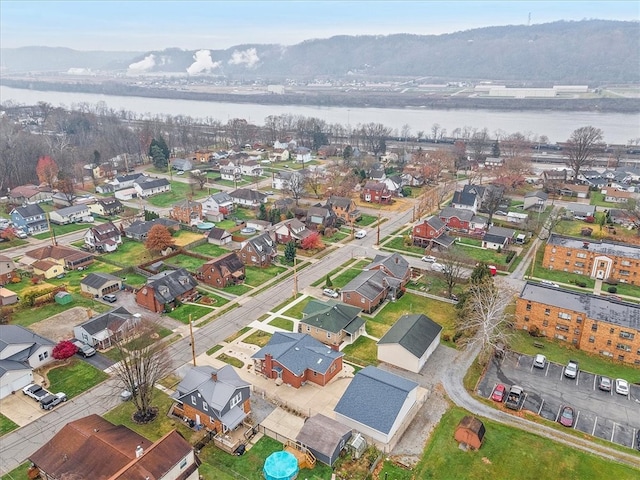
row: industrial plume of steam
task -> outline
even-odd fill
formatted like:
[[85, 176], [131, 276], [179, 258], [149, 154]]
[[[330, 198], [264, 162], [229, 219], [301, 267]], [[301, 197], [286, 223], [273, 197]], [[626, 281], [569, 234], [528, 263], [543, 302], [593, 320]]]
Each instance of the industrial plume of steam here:
[[193, 55], [194, 63], [190, 65], [187, 69], [187, 73], [190, 75], [194, 75], [203, 72], [209, 72], [220, 67], [221, 62], [213, 62], [211, 55], [210, 50], [199, 50]]
[[246, 64], [247, 68], [251, 68], [255, 66], [260, 60], [258, 56], [255, 48], [250, 48], [244, 51], [234, 51], [231, 57], [231, 59], [227, 62], [231, 65], [239, 65]]

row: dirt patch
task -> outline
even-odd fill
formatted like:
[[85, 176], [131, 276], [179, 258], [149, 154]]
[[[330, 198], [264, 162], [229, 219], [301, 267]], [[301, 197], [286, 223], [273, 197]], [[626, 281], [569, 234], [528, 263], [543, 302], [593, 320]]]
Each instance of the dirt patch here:
[[82, 307], [73, 307], [66, 311], [31, 325], [30, 329], [36, 333], [55, 342], [66, 339], [73, 338], [73, 327], [82, 323], [89, 319], [93, 312], [89, 309]]

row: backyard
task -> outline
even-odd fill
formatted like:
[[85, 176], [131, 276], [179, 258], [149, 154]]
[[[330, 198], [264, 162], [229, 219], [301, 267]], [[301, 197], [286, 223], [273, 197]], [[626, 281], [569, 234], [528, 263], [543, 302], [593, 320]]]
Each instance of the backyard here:
[[218, 190], [204, 189], [199, 189], [197, 185], [193, 185], [186, 183], [175, 181], [171, 181], [171, 191], [152, 196], [147, 198], [146, 201], [151, 205], [162, 208], [171, 206], [187, 198], [190, 198], [196, 200], [203, 198], [210, 194], [217, 193]]
[[102, 382], [108, 378], [108, 374], [77, 358], [73, 357], [67, 360], [55, 362], [53, 366], [47, 370], [45, 374], [48, 382], [48, 389], [52, 392], [65, 392], [68, 398], [72, 398], [88, 390]]

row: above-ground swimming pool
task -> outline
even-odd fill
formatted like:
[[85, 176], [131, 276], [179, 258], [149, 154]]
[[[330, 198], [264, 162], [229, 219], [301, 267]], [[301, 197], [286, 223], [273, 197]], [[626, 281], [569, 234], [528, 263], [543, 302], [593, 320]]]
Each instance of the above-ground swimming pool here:
[[295, 479], [299, 471], [298, 460], [292, 453], [285, 451], [279, 451], [270, 455], [266, 460], [263, 469], [263, 473], [266, 480], [291, 480]]
[[202, 222], [198, 224], [197, 223], [197, 228], [201, 230], [208, 230], [212, 229], [215, 225], [214, 223], [208, 222]]

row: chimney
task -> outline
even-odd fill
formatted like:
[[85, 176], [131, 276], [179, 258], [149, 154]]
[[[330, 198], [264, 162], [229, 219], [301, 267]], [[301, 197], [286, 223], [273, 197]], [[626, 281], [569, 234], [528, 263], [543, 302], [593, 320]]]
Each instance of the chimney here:
[[217, 377], [217, 370], [213, 372], [212, 371], [211, 377], [214, 382], [217, 382], [218, 378]]
[[143, 454], [144, 452], [144, 448], [143, 450], [142, 446], [138, 445], [135, 450], [135, 452], [136, 458], [140, 458]]

